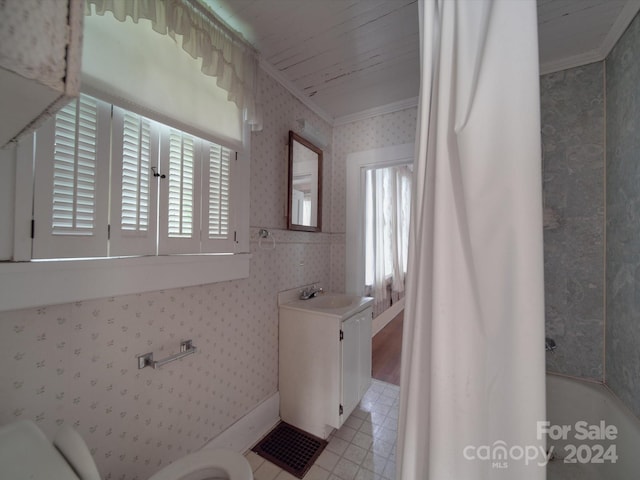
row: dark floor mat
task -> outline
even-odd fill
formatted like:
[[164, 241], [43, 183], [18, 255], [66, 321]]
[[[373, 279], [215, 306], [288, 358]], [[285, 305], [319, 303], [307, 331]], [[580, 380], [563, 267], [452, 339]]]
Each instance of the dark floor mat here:
[[299, 478], [304, 476], [327, 445], [326, 441], [305, 432], [282, 421], [252, 449], [257, 454], [277, 465], [286, 471]]

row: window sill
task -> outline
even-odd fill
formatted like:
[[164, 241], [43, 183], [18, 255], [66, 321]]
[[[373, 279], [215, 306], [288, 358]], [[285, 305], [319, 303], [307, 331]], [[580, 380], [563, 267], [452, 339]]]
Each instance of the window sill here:
[[199, 285], [245, 278], [249, 277], [249, 262], [252, 254], [221, 255], [165, 256], [83, 260], [0, 263], [0, 311], [12, 310], [73, 302], [100, 298]]

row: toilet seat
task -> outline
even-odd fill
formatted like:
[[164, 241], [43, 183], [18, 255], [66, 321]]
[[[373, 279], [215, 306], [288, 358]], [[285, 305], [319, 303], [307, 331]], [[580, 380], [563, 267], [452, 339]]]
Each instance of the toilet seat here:
[[[87, 446], [79, 434], [72, 427], [63, 427], [56, 436], [53, 445], [38, 427], [32, 421], [23, 420], [0, 427], [0, 478], [28, 478], [36, 480], [100, 480], [99, 474]], [[213, 479], [236, 480], [253, 480], [253, 474], [249, 462], [239, 453], [229, 450], [213, 450], [205, 449], [187, 455], [171, 463], [152, 476], [149, 480], [208, 480]]]
[[234, 451], [228, 450], [201, 450], [194, 453], [189, 454], [173, 462], [152, 476], [149, 480], [207, 480], [211, 479], [246, 480], [253, 480], [253, 476], [251, 468], [246, 459], [240, 454]]
[[22, 420], [11, 424], [0, 427], [0, 477], [10, 479], [57, 480], [71, 479], [80, 480], [74, 471], [38, 427], [31, 421]]

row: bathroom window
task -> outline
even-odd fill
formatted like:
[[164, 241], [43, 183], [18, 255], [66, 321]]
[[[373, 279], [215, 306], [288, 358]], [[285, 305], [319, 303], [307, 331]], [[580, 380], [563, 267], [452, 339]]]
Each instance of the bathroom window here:
[[85, 258], [175, 254], [234, 253], [236, 233], [233, 212], [234, 174], [238, 153], [228, 148], [86, 95], [81, 95], [79, 99], [72, 101], [35, 133], [35, 181], [32, 259]]
[[411, 170], [409, 166], [404, 166], [368, 169], [365, 174], [365, 286], [373, 286], [376, 280], [390, 282], [394, 274], [403, 278], [407, 270], [409, 225], [411, 201]]
[[381, 312], [403, 296], [408, 254], [408, 241], [411, 195], [411, 169], [409, 165], [366, 169], [365, 177], [365, 293], [374, 297], [374, 314]]

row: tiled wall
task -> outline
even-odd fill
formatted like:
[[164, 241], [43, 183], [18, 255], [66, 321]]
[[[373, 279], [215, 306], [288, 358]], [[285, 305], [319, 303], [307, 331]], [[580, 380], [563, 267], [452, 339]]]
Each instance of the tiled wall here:
[[417, 108], [413, 107], [399, 111], [341, 125], [334, 127], [333, 145], [334, 149], [333, 178], [331, 194], [333, 201], [331, 219], [331, 231], [334, 232], [331, 250], [331, 286], [336, 291], [344, 291], [345, 285], [344, 269], [345, 247], [346, 217], [346, 163], [347, 155], [351, 153], [390, 146], [415, 142]]
[[545, 278], [546, 334], [557, 342], [557, 351], [547, 354], [547, 370], [602, 381], [603, 372], [604, 324], [604, 92], [603, 62], [541, 76], [541, 112], [543, 155], [543, 194], [545, 210], [544, 244]]
[[541, 77], [542, 129], [544, 160], [545, 239], [545, 283], [547, 334], [558, 342], [556, 353], [547, 355], [547, 368], [552, 371], [604, 381], [636, 415], [640, 417], [640, 259], [640, 140], [638, 133], [640, 125], [640, 17], [636, 17], [605, 61]]
[[[288, 129], [294, 129], [297, 118], [305, 118], [331, 138], [331, 129], [267, 75], [261, 74], [261, 95], [265, 107], [264, 130], [252, 135], [251, 196], [252, 256], [249, 279], [172, 290], [0, 313], [0, 425], [22, 418], [33, 419], [50, 436], [64, 423], [75, 426], [87, 442], [104, 479], [145, 479], [162, 466], [202, 445], [277, 391], [278, 325], [276, 292], [312, 282], [330, 283], [331, 234], [286, 231], [284, 212], [286, 185], [284, 178]], [[151, 351], [158, 359], [178, 351], [180, 340], [190, 338], [199, 349], [196, 354], [157, 370], [137, 370], [136, 355]], [[331, 144], [323, 167], [329, 208], [324, 210], [324, 223], [330, 226]], [[277, 242], [274, 251], [267, 240], [259, 249], [256, 240], [257, 227], [269, 228]]]
[[640, 86], [640, 18], [636, 17], [610, 54], [606, 61], [607, 127], [607, 144], [606, 205], [607, 217], [606, 236], [607, 240], [606, 347], [606, 363], [605, 382], [640, 418]]

